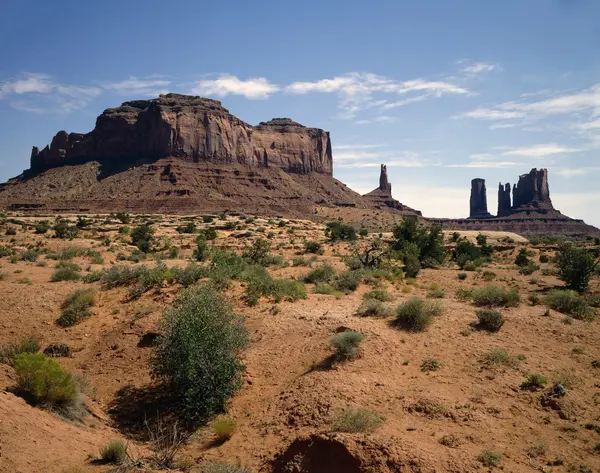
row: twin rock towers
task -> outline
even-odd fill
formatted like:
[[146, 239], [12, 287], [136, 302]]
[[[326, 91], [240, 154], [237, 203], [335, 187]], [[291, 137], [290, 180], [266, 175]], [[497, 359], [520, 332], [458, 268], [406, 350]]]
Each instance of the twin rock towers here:
[[[548, 172], [546, 168], [538, 170], [534, 168], [529, 173], [520, 176], [518, 182], [512, 189], [512, 205], [511, 201], [511, 186], [508, 182], [504, 185], [499, 184], [498, 193], [498, 208], [497, 217], [507, 217], [517, 213], [534, 211], [542, 214], [554, 209], [550, 199], [548, 183]], [[495, 218], [488, 212], [485, 179], [477, 178], [472, 180], [471, 185], [470, 208], [470, 219], [480, 219]]]

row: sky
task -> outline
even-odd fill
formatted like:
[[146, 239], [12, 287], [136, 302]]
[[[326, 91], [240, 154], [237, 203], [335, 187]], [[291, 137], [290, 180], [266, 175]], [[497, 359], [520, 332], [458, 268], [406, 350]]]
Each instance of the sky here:
[[91, 132], [98, 114], [127, 100], [155, 97], [162, 93], [175, 92], [216, 98], [236, 116], [253, 125], [277, 117], [288, 117], [307, 126], [322, 128], [332, 133], [334, 176], [360, 193], [377, 188], [380, 163], [386, 163], [395, 198], [431, 217], [468, 217], [470, 182], [472, 178], [486, 178], [489, 210], [496, 213], [498, 182], [514, 182], [533, 167], [548, 168], [551, 196], [557, 210], [600, 227], [600, 0], [373, 0], [281, 1], [131, 0], [88, 2], [77, 0], [2, 0], [0, 29], [0, 182], [28, 169], [31, 146], [45, 147], [57, 131]]

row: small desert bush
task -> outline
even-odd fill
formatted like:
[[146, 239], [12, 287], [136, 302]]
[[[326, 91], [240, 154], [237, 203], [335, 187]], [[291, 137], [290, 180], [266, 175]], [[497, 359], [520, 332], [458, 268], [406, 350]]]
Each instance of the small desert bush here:
[[577, 319], [590, 321], [595, 318], [595, 314], [593, 310], [585, 300], [576, 291], [555, 289], [549, 292], [545, 298], [545, 302], [547, 306], [559, 312], [570, 315]]
[[547, 382], [547, 378], [539, 373], [532, 373], [527, 376], [521, 384], [521, 389], [535, 390], [543, 388]]
[[242, 318], [234, 314], [228, 301], [212, 285], [202, 285], [181, 290], [173, 306], [164, 316], [161, 325], [161, 334], [152, 362], [152, 374], [170, 387], [178, 396], [181, 403], [180, 408], [192, 419], [200, 419], [223, 409], [227, 400], [239, 389], [244, 366], [239, 356], [248, 342], [248, 333]]
[[283, 300], [292, 302], [301, 299], [306, 299], [307, 295], [304, 285], [298, 281], [291, 279], [273, 279], [264, 267], [257, 265], [252, 265], [245, 269], [240, 275], [240, 279], [246, 282], [246, 300], [252, 305], [256, 304], [261, 296], [265, 296], [272, 297], [276, 303]]
[[62, 314], [56, 321], [59, 326], [65, 327], [72, 326], [91, 316], [90, 306], [91, 307], [95, 304], [96, 291], [92, 289], [79, 289], [69, 294], [62, 305]]
[[396, 318], [393, 324], [412, 331], [424, 331], [432, 322], [434, 318], [442, 313], [442, 306], [437, 302], [423, 300], [417, 297], [414, 297], [406, 302], [399, 305], [396, 310]]
[[493, 332], [498, 332], [504, 323], [504, 317], [502, 313], [496, 310], [489, 309], [476, 310], [476, 315], [478, 319], [478, 326], [488, 331]]
[[208, 462], [201, 465], [199, 471], [201, 473], [252, 473], [251, 469], [247, 467], [240, 466], [219, 462]]
[[337, 415], [333, 424], [333, 430], [338, 432], [359, 433], [365, 433], [372, 432], [378, 428], [384, 421], [383, 417], [378, 413], [365, 408], [360, 408], [348, 407], [341, 410]]
[[477, 288], [473, 289], [472, 296], [474, 304], [478, 306], [499, 307], [501, 306], [506, 307], [517, 307], [520, 301], [520, 297], [518, 293], [515, 289], [510, 289], [508, 292], [504, 287], [489, 285], [481, 288]]
[[228, 440], [232, 437], [235, 432], [236, 428], [236, 422], [234, 419], [227, 417], [221, 417], [212, 422], [211, 426], [216, 438], [218, 442], [224, 442]]
[[530, 264], [528, 265], [519, 267], [519, 271], [518, 269], [519, 274], [526, 275], [530, 275], [539, 270], [541, 268], [540, 267], [534, 264]]
[[497, 276], [495, 272], [489, 271], [485, 270], [487, 271], [483, 271], [482, 276], [483, 279], [488, 282], [493, 281]]
[[330, 340], [330, 345], [335, 351], [334, 355], [337, 360], [344, 361], [356, 358], [358, 356], [360, 344], [364, 339], [364, 337], [361, 333], [353, 331], [346, 331], [334, 335]]
[[502, 454], [498, 452], [490, 450], [485, 450], [478, 455], [476, 459], [486, 467], [490, 468], [500, 466], [502, 458]]
[[356, 315], [364, 317], [387, 317], [393, 315], [393, 310], [386, 304], [376, 299], [365, 299], [360, 305], [356, 311]]
[[427, 297], [430, 298], [434, 298], [441, 299], [445, 297], [445, 292], [439, 285], [435, 284], [431, 286], [430, 286], [427, 292]]
[[35, 262], [37, 259], [39, 255], [38, 251], [34, 249], [23, 250], [19, 255], [19, 259], [22, 261]]
[[321, 244], [315, 241], [307, 241], [304, 243], [305, 253], [320, 254], [323, 252]]
[[531, 293], [528, 295], [528, 299], [530, 303], [534, 306], [539, 305], [541, 301], [539, 294], [535, 293]]
[[458, 289], [456, 292], [455, 296], [458, 301], [465, 302], [470, 301], [473, 299], [473, 295], [474, 289]]
[[307, 274], [303, 278], [304, 283], [310, 283], [315, 284], [321, 282], [329, 282], [334, 278], [335, 274], [335, 270], [330, 266], [325, 264], [325, 265], [320, 266], [313, 269]]
[[481, 359], [482, 364], [486, 367], [489, 367], [497, 365], [502, 365], [514, 368], [518, 367], [519, 364], [523, 357], [521, 356], [515, 356], [511, 355], [508, 351], [502, 348], [493, 348], [488, 351], [484, 353]]
[[369, 291], [364, 294], [363, 297], [365, 300], [368, 299], [379, 300], [377, 301], [386, 302], [391, 301], [393, 298], [385, 289], [381, 288], [377, 288]]
[[18, 342], [9, 342], [4, 344], [0, 344], [0, 364], [12, 364], [15, 357], [20, 354], [25, 353], [36, 353], [39, 351], [40, 347], [37, 337], [31, 336]]
[[82, 281], [85, 283], [91, 283], [101, 281], [107, 271], [106, 269], [102, 268], [102, 269], [89, 272], [83, 276]]
[[132, 244], [138, 247], [138, 249], [144, 253], [147, 253], [151, 251], [154, 244], [154, 234], [155, 230], [148, 224], [144, 224], [136, 227], [131, 231]]
[[548, 255], [544, 254], [541, 254], [539, 257], [539, 261], [542, 263], [547, 263], [549, 262], [549, 258]]
[[584, 291], [588, 288], [590, 279], [592, 275], [597, 267], [599, 262], [591, 251], [585, 248], [576, 247], [572, 245], [565, 244], [561, 246], [555, 258], [559, 278], [567, 284], [567, 288], [580, 292]]
[[61, 259], [55, 267], [54, 271], [51, 277], [51, 282], [66, 281], [75, 281], [81, 279], [80, 268], [77, 264], [69, 261], [62, 261]]
[[457, 274], [457, 278], [462, 281], [462, 280], [466, 280], [468, 275], [464, 272], [462, 272]]
[[312, 263], [313, 262], [309, 259], [301, 257], [297, 257], [292, 260], [292, 266], [294, 267], [298, 267], [303, 266], [310, 267]]
[[436, 371], [440, 369], [441, 365], [438, 359], [429, 359], [429, 358], [423, 360], [420, 366], [420, 371], [425, 372]]
[[62, 369], [58, 363], [41, 353], [21, 353], [14, 358], [13, 364], [17, 377], [17, 389], [29, 403], [53, 410], [70, 417], [76, 417], [81, 415], [81, 397], [78, 384], [70, 373]]
[[342, 292], [347, 294], [356, 290], [359, 285], [363, 275], [363, 272], [358, 270], [350, 270], [339, 274], [335, 279], [333, 283], [334, 287], [338, 290]]
[[343, 293], [335, 288], [331, 283], [321, 282], [316, 284], [312, 291], [313, 293], [318, 294], [332, 295], [338, 297], [343, 295]]
[[127, 448], [125, 444], [120, 440], [111, 440], [108, 444], [101, 448], [100, 453], [101, 460], [106, 463], [117, 464], [121, 464], [126, 460], [127, 456]]

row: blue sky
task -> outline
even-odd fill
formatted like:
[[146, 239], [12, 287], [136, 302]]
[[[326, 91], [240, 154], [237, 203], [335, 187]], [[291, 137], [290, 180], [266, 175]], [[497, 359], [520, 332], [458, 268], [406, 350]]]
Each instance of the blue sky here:
[[600, 49], [600, 2], [593, 0], [525, 0], [302, 1], [119, 1], [87, 2], [77, 1], [3, 0], [0, 29], [0, 181], [27, 169], [31, 146], [45, 146], [59, 129], [85, 133], [93, 128], [97, 114], [126, 100], [153, 97], [165, 92], [191, 93], [220, 99], [230, 111], [252, 125], [276, 117], [290, 117], [301, 123], [330, 130], [334, 149], [334, 175], [361, 193], [376, 188], [380, 163], [387, 163], [395, 198], [433, 217], [466, 217], [471, 178], [486, 178], [490, 211], [495, 212], [498, 181], [513, 183], [533, 167], [549, 167], [551, 193], [556, 209], [600, 226]]

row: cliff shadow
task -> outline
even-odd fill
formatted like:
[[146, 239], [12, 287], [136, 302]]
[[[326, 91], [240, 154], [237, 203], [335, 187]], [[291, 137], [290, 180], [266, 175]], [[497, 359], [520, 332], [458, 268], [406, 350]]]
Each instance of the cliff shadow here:
[[97, 180], [100, 181], [112, 176], [116, 175], [138, 166], [152, 164], [167, 157], [164, 157], [133, 158], [126, 158], [107, 160], [98, 160], [99, 165], [98, 170]]

